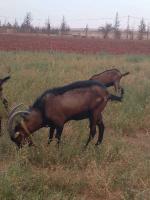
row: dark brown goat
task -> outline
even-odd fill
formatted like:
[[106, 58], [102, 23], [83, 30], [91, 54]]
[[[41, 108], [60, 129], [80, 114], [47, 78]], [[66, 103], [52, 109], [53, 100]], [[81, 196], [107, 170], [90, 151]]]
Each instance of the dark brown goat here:
[[[49, 139], [50, 143], [52, 140], [55, 129], [56, 129], [56, 137], [58, 140], [58, 144], [59, 144], [64, 125], [64, 124], [70, 120], [80, 120], [88, 118], [90, 123], [90, 134], [86, 146], [87, 146], [91, 139], [95, 136], [96, 132], [96, 124], [99, 129], [99, 133], [98, 140], [96, 144], [97, 146], [102, 142], [104, 130], [104, 126], [102, 118], [102, 112], [107, 104], [108, 100], [112, 100], [121, 101], [121, 97], [117, 97], [109, 93], [104, 86], [97, 81], [80, 81], [67, 85], [63, 87], [51, 89], [43, 93], [35, 102], [31, 108], [27, 111], [23, 111], [17, 112], [10, 116], [8, 124], [9, 128], [10, 136], [13, 142], [15, 142], [20, 148], [24, 143], [28, 142], [29, 145], [33, 145], [30, 135], [37, 130], [41, 128], [46, 126], [50, 127], [50, 132]], [[24, 115], [22, 121], [13, 128], [13, 124], [14, 120], [18, 115]]]
[[[8, 102], [4, 95], [3, 94], [3, 85], [9, 78], [10, 80], [10, 76], [8, 76], [2, 79], [0, 79], [0, 106], [4, 106], [5, 110], [8, 111]], [[3, 113], [0, 113], [0, 134], [1, 136], [2, 127], [2, 123]], [[1, 107], [0, 110], [3, 110]]]
[[116, 92], [117, 95], [119, 95], [123, 92], [123, 88], [120, 86], [120, 82], [121, 78], [129, 74], [129, 72], [127, 72], [123, 74], [117, 69], [109, 69], [111, 70], [107, 70], [101, 73], [94, 75], [89, 79], [91, 80], [95, 80], [99, 81], [107, 87], [114, 86], [114, 88]]

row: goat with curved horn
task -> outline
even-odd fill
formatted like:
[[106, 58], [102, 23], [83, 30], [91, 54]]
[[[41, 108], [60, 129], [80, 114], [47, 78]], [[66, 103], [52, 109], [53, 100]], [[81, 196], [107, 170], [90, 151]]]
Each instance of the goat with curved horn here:
[[[102, 142], [105, 128], [102, 117], [102, 112], [106, 106], [109, 100], [114, 101], [121, 101], [123, 97], [120, 97], [113, 95], [107, 91], [106, 87], [97, 81], [90, 80], [84, 81], [75, 82], [65, 86], [56, 88], [50, 89], [46, 91], [39, 97], [35, 101], [29, 110], [31, 112], [25, 112], [21, 111], [12, 115], [9, 120], [9, 129], [11, 136], [12, 141], [16, 143], [18, 147], [22, 147], [26, 142], [30, 145], [33, 145], [31, 138], [31, 135], [36, 131], [44, 127], [50, 127], [49, 137], [49, 141], [52, 141], [55, 130], [56, 130], [57, 145], [59, 145], [61, 139], [61, 135], [65, 124], [66, 123], [71, 120], [76, 120], [89, 119], [90, 127], [90, 132], [86, 145], [87, 147], [92, 138], [93, 139], [96, 133], [96, 127], [97, 125], [99, 130], [98, 135], [98, 139], [96, 145], [98, 145]], [[19, 115], [23, 116], [21, 115], [27, 113], [27, 114], [14, 128], [13, 124], [13, 120]]]

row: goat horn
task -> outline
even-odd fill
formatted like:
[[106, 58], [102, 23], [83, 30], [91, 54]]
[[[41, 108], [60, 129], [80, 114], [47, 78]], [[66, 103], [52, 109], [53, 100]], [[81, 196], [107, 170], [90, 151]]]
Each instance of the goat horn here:
[[10, 136], [13, 136], [15, 134], [12, 125], [13, 127], [13, 121], [16, 116], [21, 116], [23, 114], [28, 114], [31, 112], [27, 111], [19, 111], [14, 113], [9, 117], [8, 122], [8, 131]]
[[15, 111], [20, 107], [25, 105], [22, 103], [18, 105], [13, 108], [9, 114], [8, 118], [10, 118], [10, 117], [14, 112], [15, 114]]

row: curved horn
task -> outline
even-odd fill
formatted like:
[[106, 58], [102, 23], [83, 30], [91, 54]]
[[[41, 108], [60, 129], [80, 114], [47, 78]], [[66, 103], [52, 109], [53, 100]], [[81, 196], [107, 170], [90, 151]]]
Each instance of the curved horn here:
[[13, 108], [9, 114], [8, 117], [9, 119], [10, 117], [14, 112], [15, 114], [15, 111], [20, 107], [25, 105], [22, 103], [18, 105]]
[[13, 121], [16, 116], [21, 116], [23, 114], [30, 114], [30, 112], [28, 111], [19, 111], [14, 113], [13, 113], [8, 120], [8, 131], [10, 136], [13, 136], [14, 135], [14, 131], [12, 125], [13, 127]]

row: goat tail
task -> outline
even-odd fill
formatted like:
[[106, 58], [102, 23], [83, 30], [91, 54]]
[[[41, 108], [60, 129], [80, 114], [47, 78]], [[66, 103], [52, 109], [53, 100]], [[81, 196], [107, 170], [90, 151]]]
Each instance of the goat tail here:
[[112, 94], [109, 94], [108, 100], [114, 101], [118, 101], [121, 102], [123, 98], [124, 94], [124, 90], [125, 89], [121, 88], [121, 96], [117, 96]]
[[0, 81], [0, 84], [2, 84], [11, 78], [9, 77], [11, 76], [8, 76], [4, 78]]
[[121, 95], [121, 97], [113, 95], [114, 94], [110, 94], [108, 98], [109, 100], [113, 101], [117, 101], [121, 102], [123, 97]]
[[126, 76], [130, 74], [130, 72], [127, 72], [120, 75], [123, 77]]

